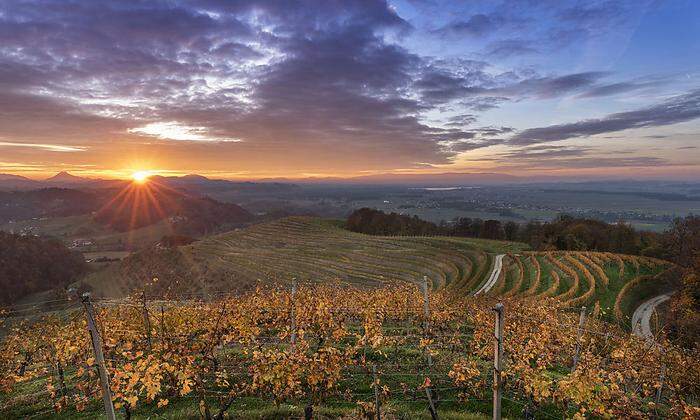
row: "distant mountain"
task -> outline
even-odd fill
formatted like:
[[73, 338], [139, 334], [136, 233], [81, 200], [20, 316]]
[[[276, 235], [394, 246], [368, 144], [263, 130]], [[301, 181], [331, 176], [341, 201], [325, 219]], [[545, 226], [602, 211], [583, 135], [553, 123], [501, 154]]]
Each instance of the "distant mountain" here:
[[95, 180], [88, 178], [81, 177], [73, 175], [66, 171], [61, 171], [55, 175], [43, 181], [52, 184], [83, 184], [88, 183], [96, 181]]
[[190, 174], [181, 177], [173, 176], [162, 176], [156, 175], [149, 178], [151, 183], [169, 187], [171, 188], [185, 190], [191, 193], [202, 194], [225, 191], [232, 193], [268, 193], [294, 191], [298, 186], [288, 182], [284, 183], [278, 182], [259, 182], [237, 181], [218, 179], [211, 179], [201, 175], [195, 174]]
[[207, 182], [212, 180], [204, 176], [196, 174], [189, 174], [181, 177], [178, 179], [184, 180], [190, 182]]
[[0, 189], [14, 190], [15, 189], [24, 189], [37, 188], [41, 185], [36, 181], [22, 176], [10, 174], [0, 174]]
[[5, 180], [19, 180], [32, 181], [31, 179], [21, 176], [17, 175], [0, 173], [0, 180], [4, 181]]
[[42, 180], [34, 180], [21, 176], [9, 174], [0, 174], [0, 189], [11, 190], [21, 190], [49, 188], [98, 187], [104, 187], [115, 186], [115, 184], [122, 184], [128, 181], [112, 180], [94, 179], [76, 176], [64, 171], [62, 171], [49, 178]]

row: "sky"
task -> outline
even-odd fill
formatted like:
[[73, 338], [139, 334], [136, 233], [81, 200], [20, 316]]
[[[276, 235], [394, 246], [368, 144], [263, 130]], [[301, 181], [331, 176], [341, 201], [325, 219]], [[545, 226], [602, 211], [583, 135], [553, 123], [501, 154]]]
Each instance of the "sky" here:
[[523, 176], [654, 178], [700, 180], [700, 0], [537, 0], [441, 1], [437, 0], [193, 1], [3, 0], [0, 4], [0, 171], [37, 178], [62, 170], [85, 176], [120, 177], [141, 169], [163, 174], [198, 173], [219, 178], [248, 179], [281, 177], [348, 176], [391, 173], [495, 172]]

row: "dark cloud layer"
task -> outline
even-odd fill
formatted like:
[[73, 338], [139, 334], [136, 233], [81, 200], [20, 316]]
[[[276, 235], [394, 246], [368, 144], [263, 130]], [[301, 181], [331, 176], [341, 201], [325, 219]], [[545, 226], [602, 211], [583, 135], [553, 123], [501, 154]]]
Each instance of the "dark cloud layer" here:
[[615, 155], [622, 156], [599, 156], [593, 147], [579, 147], [552, 145], [536, 145], [527, 147], [518, 148], [498, 155], [490, 160], [505, 168], [531, 170], [587, 169], [605, 167], [614, 167], [618, 168], [625, 167], [666, 166], [673, 164], [666, 159], [658, 157], [642, 156], [627, 156], [631, 151], [616, 151]]
[[602, 118], [524, 130], [511, 138], [509, 143], [523, 145], [550, 142], [620, 131], [627, 129], [662, 126], [689, 121], [700, 117], [700, 89], [690, 93], [674, 97], [655, 105], [632, 111], [611, 114]]

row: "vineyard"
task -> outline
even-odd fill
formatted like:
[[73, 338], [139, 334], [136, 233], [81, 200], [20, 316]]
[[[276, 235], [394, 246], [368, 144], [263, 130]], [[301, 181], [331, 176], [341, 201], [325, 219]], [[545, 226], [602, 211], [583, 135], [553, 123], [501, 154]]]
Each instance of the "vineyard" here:
[[[428, 416], [431, 409], [447, 417], [475, 418], [490, 412], [492, 394], [494, 298], [458, 297], [448, 289], [434, 290], [424, 295], [419, 288], [405, 283], [370, 289], [328, 285], [306, 285], [297, 289], [265, 287], [237, 296], [223, 296], [214, 302], [130, 299], [96, 301], [95, 324], [101, 341], [115, 410], [128, 418], [160, 415], [209, 418], [240, 417], [301, 417], [310, 412], [323, 416], [374, 416], [377, 411], [386, 418]], [[512, 417], [559, 418], [566, 416], [631, 417], [697, 417], [700, 376], [697, 355], [662, 341], [657, 344], [634, 337], [591, 312], [581, 328], [578, 311], [552, 310], [560, 301], [553, 298], [538, 299], [504, 298], [505, 316], [502, 371], [504, 416]], [[100, 382], [86, 327], [86, 317], [79, 300], [61, 316], [50, 316], [29, 327], [19, 324], [11, 328], [0, 349], [0, 367], [4, 372], [0, 410], [8, 417], [94, 416], [102, 412]]]
[[375, 286], [394, 281], [418, 282], [426, 275], [439, 285], [454, 283], [466, 286], [480, 281], [482, 275], [488, 275], [491, 252], [518, 252], [526, 248], [525, 244], [475, 239], [440, 237], [387, 237], [371, 236], [350, 232], [329, 221], [306, 217], [291, 217], [211, 237], [176, 250], [156, 250], [149, 253], [133, 255], [116, 268], [95, 275], [87, 281], [97, 295], [113, 297], [126, 296], [132, 290], [155, 277], [160, 279], [158, 293], [169, 291], [178, 295], [191, 294], [215, 294], [253, 286], [259, 281], [288, 282], [293, 278], [303, 281], [322, 282], [340, 280], [354, 285]]
[[550, 297], [557, 300], [557, 305], [562, 308], [576, 308], [582, 306], [588, 306], [609, 321], [617, 321], [628, 327], [633, 310], [644, 300], [654, 295], [668, 290], [670, 286], [665, 278], [677, 269], [673, 264], [657, 259], [608, 253], [588, 252], [568, 252], [525, 252], [519, 255], [507, 254], [503, 260], [503, 269], [497, 281], [489, 291], [493, 295], [538, 298]]
[[[305, 418], [315, 417], [418, 418], [481, 418], [491, 413], [494, 389], [501, 393], [503, 415], [510, 418], [619, 417], [647, 418], [700, 416], [700, 354], [673, 346], [660, 335], [653, 341], [630, 334], [630, 315], [641, 302], [668, 289], [667, 277], [676, 269], [671, 263], [649, 258], [591, 252], [530, 252], [523, 244], [444, 237], [377, 237], [347, 232], [333, 223], [309, 218], [291, 218], [201, 240], [173, 251], [161, 249], [129, 258], [116, 268], [89, 279], [95, 297], [73, 295], [38, 304], [17, 305], [5, 311], [0, 346], [0, 385], [0, 413], [9, 418], [92, 418], [105, 413], [104, 394], [119, 416], [141, 418]], [[504, 303], [502, 358], [494, 359], [494, 306], [498, 302]], [[101, 373], [109, 383], [107, 391], [101, 387]], [[500, 375], [493, 375], [495, 363], [501, 363]]]
[[542, 253], [526, 252], [526, 244], [451, 237], [391, 237], [371, 236], [350, 232], [328, 221], [305, 217], [292, 217], [212, 237], [175, 250], [159, 250], [132, 256], [115, 268], [97, 273], [86, 281], [95, 296], [124, 297], [154, 277], [160, 280], [153, 290], [156, 295], [186, 296], [192, 294], [208, 296], [249, 289], [259, 282], [285, 283], [294, 278], [300, 281], [317, 282], [340, 281], [359, 286], [377, 286], [390, 282], [402, 281], [420, 283], [425, 275], [439, 288], [444, 287], [460, 294], [473, 293], [482, 287], [491, 273], [497, 254], [504, 254], [502, 275], [488, 292], [493, 295], [543, 297], [556, 297], [564, 305], [571, 307], [586, 305], [593, 307], [598, 303], [608, 319], [616, 318], [627, 324], [635, 307], [644, 299], [664, 290], [666, 284], [658, 278], [664, 271], [673, 268], [667, 262], [649, 258], [592, 252]]

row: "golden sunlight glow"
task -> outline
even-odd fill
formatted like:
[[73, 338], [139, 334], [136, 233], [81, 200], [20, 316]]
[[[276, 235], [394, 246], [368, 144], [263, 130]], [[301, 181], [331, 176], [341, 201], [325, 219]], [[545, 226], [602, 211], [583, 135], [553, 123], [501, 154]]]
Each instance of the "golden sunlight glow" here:
[[152, 174], [148, 171], [137, 171], [131, 174], [131, 176], [134, 181], [135, 182], [140, 183], [144, 183], [148, 181], [148, 179], [151, 175]]

